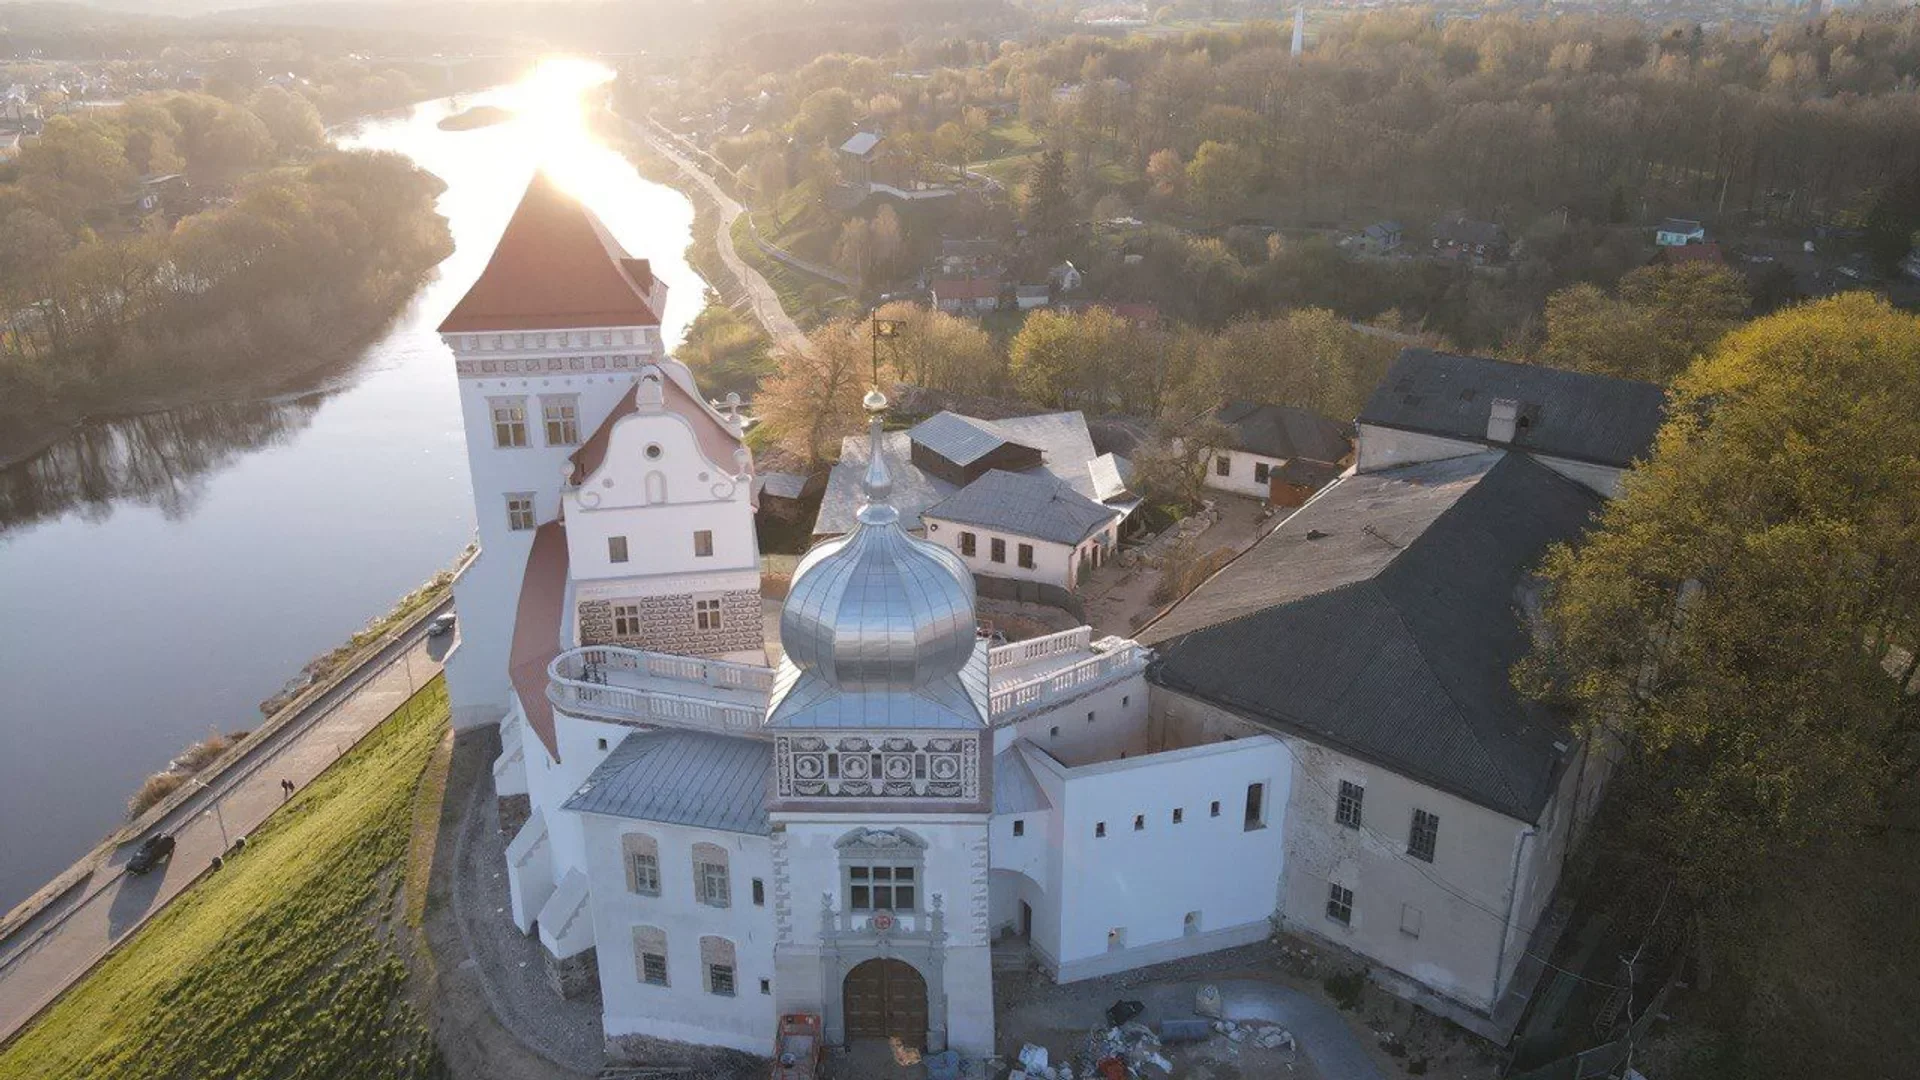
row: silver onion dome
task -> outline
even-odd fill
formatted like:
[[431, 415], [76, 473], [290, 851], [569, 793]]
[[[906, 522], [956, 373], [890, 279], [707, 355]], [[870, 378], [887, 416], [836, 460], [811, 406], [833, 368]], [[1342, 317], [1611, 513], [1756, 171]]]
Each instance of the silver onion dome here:
[[914, 690], [957, 675], [968, 663], [976, 648], [975, 593], [972, 577], [958, 557], [940, 545], [908, 535], [899, 525], [899, 512], [886, 502], [892, 486], [883, 451], [881, 415], [887, 400], [876, 389], [864, 403], [871, 414], [869, 462], [863, 486], [866, 499], [851, 533], [816, 546], [798, 565], [780, 619], [783, 650], [799, 669], [842, 693]]

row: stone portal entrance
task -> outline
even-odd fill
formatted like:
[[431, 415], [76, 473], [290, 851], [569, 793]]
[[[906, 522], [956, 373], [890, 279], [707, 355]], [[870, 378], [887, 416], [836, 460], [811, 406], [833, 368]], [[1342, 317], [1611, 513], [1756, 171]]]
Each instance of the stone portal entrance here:
[[928, 1029], [928, 998], [926, 982], [919, 972], [906, 962], [891, 958], [875, 958], [858, 964], [847, 973], [844, 983], [844, 1013], [847, 1039], [873, 1037], [893, 1039], [917, 1049], [923, 1046]]

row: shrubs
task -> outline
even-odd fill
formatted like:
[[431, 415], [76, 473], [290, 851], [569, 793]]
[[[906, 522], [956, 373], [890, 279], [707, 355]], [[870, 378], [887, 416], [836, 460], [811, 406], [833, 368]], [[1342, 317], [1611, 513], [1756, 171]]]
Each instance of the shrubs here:
[[1355, 968], [1330, 974], [1323, 979], [1323, 988], [1341, 1010], [1351, 1011], [1357, 1008], [1368, 980], [1367, 968]]
[[128, 800], [128, 819], [137, 818], [183, 786], [191, 776], [186, 772], [169, 770], [150, 775]]

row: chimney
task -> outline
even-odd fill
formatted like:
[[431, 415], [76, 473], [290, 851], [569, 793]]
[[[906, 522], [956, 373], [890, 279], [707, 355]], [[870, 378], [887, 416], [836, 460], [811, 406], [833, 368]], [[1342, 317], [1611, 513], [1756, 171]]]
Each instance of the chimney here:
[[1516, 399], [1498, 398], [1492, 400], [1487, 428], [1487, 441], [1495, 443], [1512, 443], [1517, 432], [1520, 403]]

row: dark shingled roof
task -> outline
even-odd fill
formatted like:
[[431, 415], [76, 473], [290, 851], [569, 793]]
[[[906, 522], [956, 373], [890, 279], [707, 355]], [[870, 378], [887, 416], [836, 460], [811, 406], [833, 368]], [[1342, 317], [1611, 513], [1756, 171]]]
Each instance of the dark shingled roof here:
[[1561, 755], [1553, 744], [1565, 735], [1549, 714], [1521, 700], [1510, 684], [1510, 668], [1530, 647], [1523, 618], [1531, 571], [1551, 543], [1577, 538], [1601, 505], [1599, 497], [1522, 454], [1493, 452], [1344, 477], [1138, 635], [1158, 652], [1147, 676], [1158, 685], [1207, 700], [1258, 723], [1298, 734], [1521, 820], [1535, 822], [1550, 796]]
[[773, 748], [769, 741], [686, 730], [655, 730], [629, 734], [597, 767], [564, 806], [570, 810], [765, 836], [771, 831], [764, 804]]
[[1492, 400], [1499, 398], [1517, 400], [1524, 424], [1510, 445], [1544, 455], [1624, 468], [1649, 451], [1663, 418], [1664, 391], [1656, 384], [1411, 347], [1398, 356], [1360, 414], [1359, 423], [1485, 443]]
[[[908, 434], [911, 441], [925, 447], [956, 465], [966, 466], [1009, 444], [1020, 445], [986, 423], [948, 411], [942, 411], [909, 429]], [[1041, 448], [1029, 447], [1037, 452]]]
[[1237, 438], [1237, 449], [1278, 459], [1304, 458], [1313, 461], [1333, 463], [1341, 461], [1349, 452], [1348, 427], [1306, 409], [1290, 406], [1234, 401], [1222, 406], [1216, 414], [1216, 420], [1234, 430]]
[[973, 525], [1073, 546], [1118, 516], [1114, 508], [1092, 501], [1061, 480], [1046, 475], [992, 470], [941, 502], [922, 510], [922, 517]]

